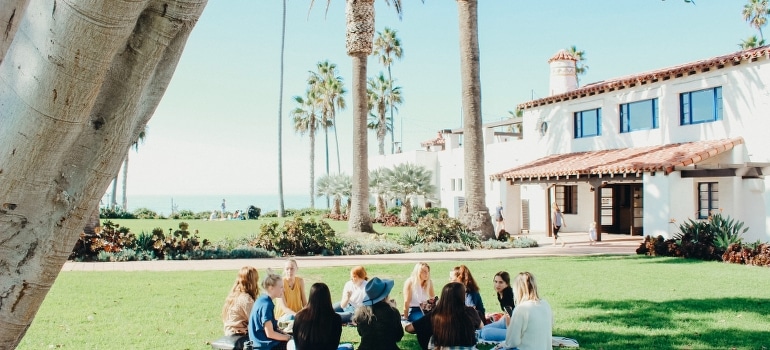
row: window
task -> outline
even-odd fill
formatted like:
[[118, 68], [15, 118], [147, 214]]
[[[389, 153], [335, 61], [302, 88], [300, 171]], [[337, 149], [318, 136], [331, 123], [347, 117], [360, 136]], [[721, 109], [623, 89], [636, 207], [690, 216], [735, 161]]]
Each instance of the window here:
[[680, 125], [688, 125], [715, 121], [723, 119], [722, 93], [722, 87], [716, 87], [714, 88], [695, 91], [680, 94]]
[[577, 185], [567, 185], [565, 186], [555, 186], [555, 201], [556, 203], [564, 214], [577, 214]]
[[716, 211], [719, 207], [718, 184], [717, 182], [703, 182], [698, 184], [698, 219], [706, 219], [712, 211]]
[[458, 178], [460, 179], [457, 179], [457, 190], [459, 191], [463, 191], [463, 182], [462, 178]]
[[658, 98], [634, 102], [620, 105], [620, 132], [625, 133], [633, 131], [654, 129], [658, 128]]
[[451, 179], [451, 191], [455, 191], [456, 189], [456, 181], [455, 179]]
[[575, 138], [580, 138], [601, 135], [600, 120], [600, 108], [577, 112], [574, 113], [574, 132]]

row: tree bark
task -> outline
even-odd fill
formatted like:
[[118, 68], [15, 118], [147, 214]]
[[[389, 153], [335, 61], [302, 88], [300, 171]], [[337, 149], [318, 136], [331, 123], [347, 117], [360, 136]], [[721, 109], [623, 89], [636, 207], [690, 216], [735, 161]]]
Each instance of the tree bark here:
[[[15, 348], [24, 335], [88, 219], [98, 206], [100, 198], [118, 172], [127, 151], [154, 112], [171, 78], [190, 32], [206, 4], [206, 0], [126, 1], [59, 1], [31, 0], [19, 19], [18, 33], [11, 38], [0, 67], [0, 152], [0, 348]], [[2, 2], [0, 14], [7, 14], [9, 6], [24, 5], [23, 1]]]
[[312, 121], [310, 128], [309, 136], [310, 142], [310, 208], [313, 209], [315, 208], [314, 204], [315, 194], [314, 160], [315, 160], [315, 133], [316, 135], [315, 121]]
[[353, 166], [351, 202], [348, 226], [349, 231], [373, 233], [374, 232], [369, 213], [368, 170], [367, 115], [368, 111], [366, 86], [367, 72], [367, 59], [372, 50], [372, 44], [374, 36], [374, 7], [373, 0], [346, 0], [346, 47], [348, 55], [352, 57], [353, 77], [352, 85], [353, 103]]
[[124, 211], [128, 211], [127, 202], [127, 178], [129, 159], [129, 153], [126, 153], [126, 155], [123, 164], [122, 190], [122, 210]]
[[487, 239], [494, 237], [494, 230], [488, 208], [485, 203], [485, 185], [484, 150], [481, 115], [481, 100], [480, 65], [478, 35], [478, 27], [477, 0], [458, 0], [462, 93], [462, 101], [464, 136], [464, 152], [465, 164], [464, 168], [466, 204], [459, 219], [473, 231]]

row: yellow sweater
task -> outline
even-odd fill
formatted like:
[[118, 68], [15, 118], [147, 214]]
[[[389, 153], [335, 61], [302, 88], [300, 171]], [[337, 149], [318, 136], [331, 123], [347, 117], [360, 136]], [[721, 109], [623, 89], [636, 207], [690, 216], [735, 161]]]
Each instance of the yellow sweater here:
[[[290, 288], [288, 279], [283, 279], [284, 290], [282, 299], [286, 306], [295, 312], [297, 312], [301, 310], [303, 306], [302, 303], [302, 294], [303, 292], [300, 287], [303, 283], [303, 278], [295, 276], [293, 287], [294, 288]], [[275, 318], [277, 319], [284, 315], [283, 309], [276, 306], [274, 314]]]

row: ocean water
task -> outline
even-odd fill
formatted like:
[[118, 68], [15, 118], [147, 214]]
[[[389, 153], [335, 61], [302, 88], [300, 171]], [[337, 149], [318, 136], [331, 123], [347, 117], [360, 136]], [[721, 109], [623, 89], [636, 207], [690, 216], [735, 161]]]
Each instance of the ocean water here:
[[[176, 195], [128, 195], [128, 211], [133, 211], [139, 208], [148, 208], [160, 214], [168, 215], [172, 210], [172, 205], [176, 207], [176, 211], [183, 210], [190, 210], [194, 212], [221, 210], [222, 199], [226, 199], [226, 211], [231, 212], [238, 210], [244, 211], [251, 205], [261, 208], [263, 213], [279, 209], [279, 195], [272, 195]], [[301, 195], [288, 195], [284, 194], [284, 209], [295, 209], [308, 208], [310, 204], [309, 194]], [[326, 198], [315, 198], [315, 208], [326, 208]], [[109, 201], [109, 195], [103, 199], [103, 205], [107, 205]]]

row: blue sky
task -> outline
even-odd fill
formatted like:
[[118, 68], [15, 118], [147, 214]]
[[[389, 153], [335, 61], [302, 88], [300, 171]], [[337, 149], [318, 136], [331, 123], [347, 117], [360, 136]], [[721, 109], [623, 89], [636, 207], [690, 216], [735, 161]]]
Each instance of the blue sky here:
[[[211, 0], [192, 33], [172, 81], [150, 123], [146, 142], [130, 153], [128, 195], [239, 194], [277, 194], [278, 101], [281, 0]], [[517, 104], [548, 95], [548, 59], [560, 49], [575, 45], [586, 52], [588, 73], [580, 78], [583, 84], [699, 60], [737, 51], [740, 40], [758, 33], [741, 18], [742, 0], [698, 0], [696, 6], [679, 0], [649, 0], [531, 1], [509, 0], [479, 2], [479, 25], [483, 121], [490, 122], [503, 119]], [[460, 67], [456, 0], [404, 1], [403, 20], [382, 0], [376, 0], [376, 31], [382, 31], [386, 26], [397, 30], [404, 50], [403, 58], [391, 67], [396, 84], [402, 87], [404, 102], [396, 116], [396, 142], [403, 137], [404, 151], [419, 148], [419, 142], [435, 137], [437, 130], [461, 126]], [[337, 64], [347, 90], [351, 90], [351, 62], [345, 51], [344, 0], [333, 0], [325, 17], [326, 1], [317, 0], [308, 16], [309, 1], [288, 1], [287, 16], [283, 114], [284, 193], [301, 195], [309, 191], [309, 138], [294, 133], [288, 112], [295, 107], [291, 96], [304, 94], [308, 73], [318, 61], [328, 60]], [[350, 108], [337, 114], [342, 170], [350, 174], [352, 113]], [[322, 133], [316, 143], [316, 176], [325, 172]], [[370, 58], [368, 76], [385, 71], [375, 58]], [[372, 133], [369, 139], [369, 154], [377, 154], [377, 142]], [[331, 167], [336, 170], [336, 158], [332, 150]], [[348, 104], [352, 106], [352, 97], [347, 93]]]

